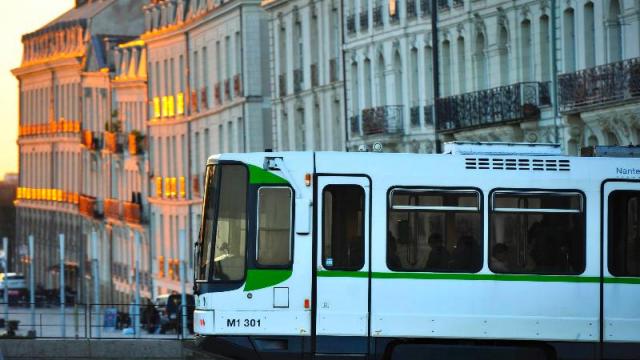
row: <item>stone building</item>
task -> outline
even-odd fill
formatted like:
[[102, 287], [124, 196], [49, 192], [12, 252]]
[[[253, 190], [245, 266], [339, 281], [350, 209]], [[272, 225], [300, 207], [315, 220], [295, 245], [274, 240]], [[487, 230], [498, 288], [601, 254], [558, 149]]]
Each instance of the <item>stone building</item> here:
[[[357, 0], [344, 2], [346, 116], [349, 120], [348, 148], [353, 149], [381, 141], [386, 151], [435, 152], [435, 130], [441, 140], [559, 142], [568, 154], [576, 154], [581, 146], [597, 144], [638, 144], [635, 88], [638, 78], [635, 71], [640, 48], [640, 21], [637, 2], [612, 0], [595, 1], [573, 0], [556, 2], [555, 19], [549, 1], [496, 1], [438, 0], [439, 89], [437, 126], [432, 117], [434, 103], [431, 28], [431, 0]], [[554, 93], [558, 94], [558, 115], [554, 106]], [[558, 76], [557, 88], [553, 86], [554, 73]]]
[[262, 60], [268, 57], [265, 13], [258, 0], [208, 1], [162, 0], [149, 2], [145, 7], [145, 30], [141, 37], [147, 45], [149, 84], [148, 132], [149, 140], [149, 176], [152, 180], [150, 196], [150, 236], [153, 240], [152, 251], [154, 282], [154, 295], [180, 290], [179, 273], [179, 236], [181, 229], [185, 231], [188, 250], [187, 257], [187, 282], [192, 281], [192, 245], [199, 234], [204, 166], [209, 155], [222, 152], [260, 151], [271, 146], [271, 134], [268, 63]]
[[342, 64], [342, 29], [341, 25], [342, 13], [339, 0], [296, 0], [292, 1], [278, 0], [263, 0], [262, 5], [269, 14], [269, 42], [273, 128], [273, 145], [278, 150], [345, 150], [345, 141], [344, 100]]
[[[142, 0], [77, 0], [73, 8], [38, 30], [23, 36], [23, 56], [21, 66], [12, 71], [19, 81], [19, 185], [16, 196], [17, 220], [16, 249], [25, 249], [28, 234], [35, 237], [35, 282], [49, 289], [58, 288], [59, 257], [58, 234], [65, 234], [65, 284], [78, 293], [79, 299], [86, 300], [86, 275], [90, 274], [87, 264], [90, 252], [88, 236], [91, 229], [101, 229], [97, 222], [82, 215], [79, 210], [81, 195], [94, 200], [105, 199], [111, 195], [102, 176], [106, 171], [107, 162], [83, 145], [83, 129], [100, 135], [110, 117], [110, 74], [113, 67], [112, 49], [115, 44], [126, 41], [141, 32], [143, 27]], [[106, 292], [111, 288], [111, 268], [105, 259], [101, 272], [102, 285]], [[100, 255], [110, 255], [110, 245], [105, 232], [100, 230]], [[16, 271], [26, 272], [26, 262], [19, 262]], [[101, 210], [95, 200], [96, 217]]]
[[[17, 178], [17, 174], [11, 173], [4, 174], [4, 179], [0, 181], [0, 220], [0, 240], [5, 237], [12, 240], [15, 239], [16, 210], [14, 204], [18, 183]], [[8, 261], [8, 267], [9, 271], [13, 270], [15, 258], [9, 256]], [[9, 249], [8, 254], [12, 254], [15, 247], [11, 240], [9, 244]], [[3, 249], [4, 252], [7, 249]]]

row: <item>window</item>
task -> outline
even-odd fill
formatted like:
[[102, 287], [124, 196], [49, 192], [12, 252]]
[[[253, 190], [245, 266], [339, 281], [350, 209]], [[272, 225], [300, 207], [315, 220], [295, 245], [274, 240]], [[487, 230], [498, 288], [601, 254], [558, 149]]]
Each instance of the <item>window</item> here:
[[323, 251], [322, 258], [324, 268], [331, 270], [360, 270], [364, 264], [364, 191], [362, 187], [355, 185], [329, 185], [323, 189]]
[[387, 240], [387, 265], [391, 270], [398, 271], [466, 272], [476, 272], [480, 270], [482, 262], [482, 217], [480, 203], [480, 193], [475, 190], [415, 189], [398, 188], [391, 191], [389, 200], [390, 204]]
[[291, 215], [292, 193], [290, 188], [286, 187], [261, 187], [258, 192], [258, 227], [257, 258], [258, 264], [268, 266], [285, 266], [290, 264], [291, 260], [291, 236], [292, 220]]
[[490, 269], [497, 273], [575, 274], [583, 273], [585, 267], [584, 206], [584, 199], [582, 194], [574, 192], [550, 192], [532, 191], [528, 192], [512, 191], [497, 191], [493, 193], [490, 220]]
[[615, 276], [640, 276], [640, 191], [614, 191], [609, 196], [608, 204], [609, 208], [608, 219], [608, 262], [609, 272]]

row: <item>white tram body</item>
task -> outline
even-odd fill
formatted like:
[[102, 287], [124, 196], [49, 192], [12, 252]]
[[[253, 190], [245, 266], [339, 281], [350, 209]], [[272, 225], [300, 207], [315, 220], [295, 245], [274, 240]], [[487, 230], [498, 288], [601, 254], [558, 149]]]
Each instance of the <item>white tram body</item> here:
[[444, 354], [466, 357], [542, 359], [568, 358], [639, 358], [640, 348], [640, 159], [629, 157], [570, 157], [558, 155], [555, 147], [467, 145], [452, 146], [449, 154], [428, 155], [416, 154], [313, 152], [275, 152], [215, 155], [209, 158], [200, 242], [196, 243], [196, 308], [193, 321], [199, 344], [207, 350], [238, 358], [274, 359], [289, 358], [437, 358]]

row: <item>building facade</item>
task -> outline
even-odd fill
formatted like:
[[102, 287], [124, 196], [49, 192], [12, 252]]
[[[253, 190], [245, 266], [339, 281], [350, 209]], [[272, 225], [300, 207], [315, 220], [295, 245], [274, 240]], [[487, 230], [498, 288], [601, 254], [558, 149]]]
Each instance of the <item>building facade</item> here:
[[180, 290], [179, 254], [180, 230], [185, 232], [187, 268], [186, 282], [193, 280], [193, 245], [199, 233], [205, 162], [211, 154], [225, 152], [261, 151], [271, 146], [271, 121], [268, 67], [262, 60], [268, 56], [265, 13], [256, 0], [208, 1], [163, 0], [150, 2], [145, 7], [145, 31], [141, 37], [146, 43], [148, 55], [149, 93], [148, 125], [149, 145], [149, 176], [152, 180], [150, 198], [150, 235], [153, 240], [152, 253], [154, 275], [154, 295]]
[[274, 0], [263, 0], [262, 5], [269, 15], [269, 42], [273, 128], [273, 145], [278, 150], [345, 150], [345, 133], [342, 58], [342, 28], [341, 24], [342, 12], [339, 0], [296, 0], [292, 1]]
[[[640, 37], [637, 3], [632, 1], [557, 1], [554, 18], [548, 1], [491, 1], [443, 0], [437, 2], [439, 95], [437, 101], [437, 125], [434, 120], [433, 49], [431, 30], [431, 0], [357, 0], [344, 3], [345, 87], [349, 122], [348, 147], [353, 150], [380, 141], [386, 151], [436, 152], [436, 131], [439, 140], [534, 142], [559, 142], [567, 153], [576, 155], [582, 145], [638, 144], [636, 117], [637, 101], [634, 97], [635, 68], [640, 47], [636, 40]], [[554, 86], [554, 73], [558, 76], [558, 86]], [[556, 110], [554, 98], [556, 92], [558, 97]]]
[[[140, 0], [103, 0], [85, 1], [77, 0], [75, 7], [35, 32], [23, 36], [22, 41], [24, 46], [22, 64], [12, 72], [19, 79], [19, 185], [16, 196], [17, 224], [15, 259], [23, 259], [16, 266], [17, 271], [26, 272], [28, 260], [26, 250], [27, 236], [33, 235], [35, 240], [35, 282], [47, 289], [59, 288], [60, 260], [58, 234], [65, 234], [65, 284], [78, 295], [77, 300], [87, 301], [87, 276], [91, 274], [87, 266], [89, 259], [89, 234], [93, 229], [100, 232], [100, 256], [108, 256], [112, 250], [99, 221], [82, 215], [80, 211], [81, 196], [94, 202], [97, 217], [100, 211], [97, 200], [107, 198], [109, 193], [103, 178], [105, 163], [102, 156], [91, 152], [83, 143], [83, 129], [101, 135], [110, 112], [110, 72], [113, 67], [112, 46], [142, 32], [143, 22]], [[107, 260], [103, 258], [101, 274], [103, 293], [111, 289], [111, 270]]]

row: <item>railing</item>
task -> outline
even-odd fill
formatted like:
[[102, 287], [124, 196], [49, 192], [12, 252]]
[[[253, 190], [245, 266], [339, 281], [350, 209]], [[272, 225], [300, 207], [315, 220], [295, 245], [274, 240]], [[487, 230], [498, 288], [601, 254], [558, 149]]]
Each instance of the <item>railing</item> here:
[[431, 15], [431, 1], [433, 0], [420, 0], [420, 6], [422, 14], [422, 17], [427, 17]]
[[443, 11], [445, 11], [450, 10], [449, 0], [438, 0], [438, 10]]
[[370, 135], [385, 134], [391, 135], [403, 133], [403, 106], [399, 105], [395, 105], [393, 106], [383, 106], [365, 109], [362, 112], [362, 133], [366, 136]]
[[640, 97], [640, 57], [603, 65], [571, 73], [558, 75], [559, 91], [559, 103], [561, 111], [566, 113], [577, 112], [585, 108], [604, 105]]
[[105, 148], [109, 151], [113, 153], [122, 153], [122, 143], [121, 134], [109, 131], [105, 131], [103, 135], [104, 135], [104, 142]]
[[338, 81], [339, 78], [338, 73], [338, 60], [335, 58], [333, 58], [329, 60], [329, 77], [330, 82], [334, 82]]
[[99, 208], [99, 204], [96, 198], [91, 196], [85, 195], [79, 195], [78, 202], [78, 207], [80, 214], [93, 218], [99, 218], [102, 216], [101, 212]]
[[240, 74], [237, 74], [233, 76], [234, 92], [235, 96], [241, 97], [242, 95], [243, 97], [242, 77], [241, 78]]
[[132, 202], [124, 201], [123, 206], [124, 220], [129, 223], [138, 224], [142, 223], [142, 209], [141, 204]]
[[114, 199], [107, 198], [105, 199], [104, 200], [104, 213], [105, 217], [112, 219], [119, 220], [121, 220], [121, 201]]
[[208, 90], [206, 86], [200, 89], [200, 99], [201, 107], [204, 111], [205, 110], [209, 108], [208, 99]]
[[549, 82], [524, 82], [505, 86], [447, 97], [438, 99], [438, 130], [458, 130], [466, 128], [497, 124], [506, 122], [526, 120], [538, 118], [540, 113], [540, 107], [550, 105], [549, 86]]
[[231, 98], [230, 84], [230, 80], [229, 79], [225, 79], [224, 82], [224, 92], [225, 98], [226, 100], [230, 100]]
[[453, 0], [453, 7], [456, 8], [463, 7], [464, 5], [464, 0]]
[[71, 120], [60, 119], [58, 122], [52, 121], [42, 124], [37, 124], [25, 125], [19, 126], [19, 136], [48, 135], [67, 133], [80, 133], [81, 129], [80, 122]]
[[407, 18], [412, 19], [417, 17], [417, 6], [416, 1], [418, 0], [407, 0], [406, 7], [407, 5]]
[[360, 10], [359, 17], [360, 31], [366, 31], [368, 28], [368, 15], [367, 11], [369, 11], [365, 8]]
[[383, 6], [379, 5], [373, 8], [373, 22], [374, 26], [379, 27], [383, 25], [382, 8], [382, 7]]
[[310, 67], [311, 73], [311, 86], [314, 87], [319, 86], [318, 67], [316, 63], [313, 64], [312, 63]]
[[293, 72], [294, 92], [295, 93], [301, 92], [302, 88], [303, 78], [303, 74], [301, 69], [294, 69]]
[[280, 74], [278, 78], [279, 94], [280, 97], [282, 97], [286, 96], [287, 92], [287, 83], [286, 74]]
[[355, 33], [356, 28], [355, 25], [355, 14], [349, 14], [346, 19], [347, 32], [351, 34], [354, 33]]
[[[67, 338], [84, 339], [110, 339], [137, 338], [163, 340], [179, 340], [184, 336], [191, 337], [193, 333], [193, 317], [194, 305], [181, 306], [179, 294], [176, 308], [169, 308], [165, 305], [156, 305], [141, 299], [142, 304], [124, 303], [86, 304], [76, 302], [76, 292], [68, 291], [65, 295], [65, 309], [60, 309], [60, 295], [58, 289], [43, 289], [36, 291], [34, 304], [24, 300], [10, 299], [9, 304], [8, 319], [2, 319], [6, 333], [5, 338], [32, 338], [55, 339]], [[128, 269], [121, 263], [118, 277], [128, 277]], [[182, 316], [186, 317], [187, 330], [182, 332]], [[146, 288], [143, 284], [144, 272], [140, 270], [141, 289]], [[140, 328], [135, 328], [136, 319], [139, 323]], [[0, 303], [0, 309], [4, 308], [5, 303]], [[33, 304], [33, 310], [29, 309]]]
[[216, 105], [220, 105], [222, 102], [221, 93], [221, 89], [220, 91], [221, 86], [220, 82], [217, 82], [214, 87], [214, 96], [216, 104]]

